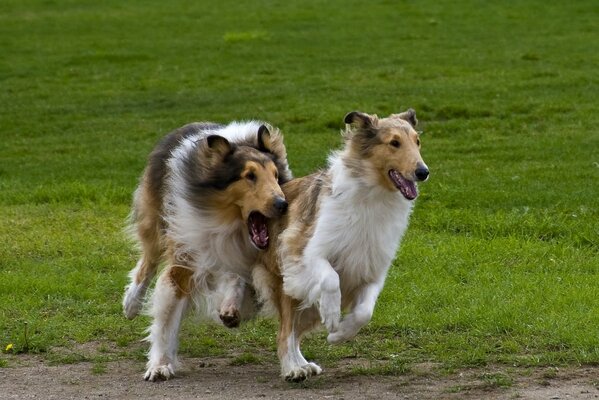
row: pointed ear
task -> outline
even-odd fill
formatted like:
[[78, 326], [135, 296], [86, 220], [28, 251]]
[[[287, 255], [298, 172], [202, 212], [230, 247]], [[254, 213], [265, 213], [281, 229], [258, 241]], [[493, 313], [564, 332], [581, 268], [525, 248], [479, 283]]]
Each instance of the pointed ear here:
[[257, 149], [262, 152], [270, 153], [271, 154], [279, 172], [279, 183], [283, 183], [292, 179], [292, 174], [288, 165], [286, 148], [283, 141], [283, 137], [280, 132], [276, 127], [270, 127], [266, 125], [263, 125], [259, 127], [257, 139], [258, 139], [258, 145]]
[[232, 151], [232, 147], [229, 141], [225, 138], [221, 136], [217, 135], [210, 135], [206, 137], [207, 146], [210, 152], [214, 154], [223, 156]]
[[270, 132], [266, 125], [261, 125], [258, 130], [258, 151], [273, 153], [273, 145]]
[[418, 123], [418, 121], [416, 117], [416, 111], [411, 108], [399, 114], [395, 114], [396, 117], [404, 120], [408, 122], [414, 129]]
[[373, 118], [369, 115], [365, 113], [357, 111], [352, 111], [345, 116], [344, 121], [347, 124], [355, 125], [356, 127], [365, 129], [372, 128], [374, 124]]

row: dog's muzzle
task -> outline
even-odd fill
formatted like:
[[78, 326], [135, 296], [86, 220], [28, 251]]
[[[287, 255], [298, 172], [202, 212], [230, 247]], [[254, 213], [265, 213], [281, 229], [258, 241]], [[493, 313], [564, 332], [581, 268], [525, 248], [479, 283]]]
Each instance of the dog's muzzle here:
[[429, 174], [429, 169], [424, 165], [420, 163], [419, 163], [415, 171], [415, 175], [418, 181], [424, 181], [428, 178]]
[[279, 214], [280, 215], [284, 215], [287, 211], [288, 207], [288, 203], [284, 198], [278, 197], [275, 200], [273, 205], [275, 209]]

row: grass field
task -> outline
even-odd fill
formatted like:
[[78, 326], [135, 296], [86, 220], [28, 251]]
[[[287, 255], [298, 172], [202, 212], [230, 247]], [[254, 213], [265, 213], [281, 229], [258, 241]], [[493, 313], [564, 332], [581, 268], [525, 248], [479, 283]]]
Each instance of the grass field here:
[[[0, 315], [0, 346], [9, 353], [44, 353], [50, 361], [71, 362], [89, 357], [68, 350], [91, 341], [100, 347], [93, 360], [141, 356], [145, 348], [137, 344], [149, 322], [145, 317], [130, 322], [122, 316], [120, 301], [127, 274], [137, 255], [122, 233], [132, 194], [148, 153], [161, 135], [189, 121], [260, 118], [269, 121], [284, 131], [292, 169], [297, 177], [324, 165], [328, 151], [339, 146], [343, 115], [355, 109], [382, 115], [414, 107], [422, 124], [423, 156], [432, 171], [430, 181], [422, 185], [414, 215], [372, 322], [348, 345], [329, 347], [320, 333], [310, 337], [305, 347], [307, 355], [328, 366], [353, 356], [372, 358], [374, 366], [357, 369], [356, 373], [375, 374], [402, 373], [414, 362], [433, 361], [451, 369], [499, 362], [520, 365], [598, 364], [599, 360], [599, 100], [598, 2], [353, 1], [253, 2], [5, 0], [0, 3]], [[237, 354], [234, 363], [260, 363], [259, 349], [274, 350], [275, 323], [261, 319], [234, 331], [185, 323], [180, 351], [189, 356]], [[0, 367], [12, 364], [0, 358]]]

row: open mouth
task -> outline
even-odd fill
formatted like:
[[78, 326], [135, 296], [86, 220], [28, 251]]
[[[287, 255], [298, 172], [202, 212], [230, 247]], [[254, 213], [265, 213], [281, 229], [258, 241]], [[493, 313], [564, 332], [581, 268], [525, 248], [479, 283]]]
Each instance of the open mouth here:
[[416, 184], [412, 181], [405, 178], [397, 171], [391, 168], [388, 173], [391, 180], [404, 197], [408, 200], [414, 200], [418, 195]]
[[248, 226], [250, 239], [253, 244], [259, 249], [264, 250], [268, 247], [269, 241], [269, 237], [267, 225], [267, 218], [262, 214], [256, 211], [250, 213], [248, 220]]

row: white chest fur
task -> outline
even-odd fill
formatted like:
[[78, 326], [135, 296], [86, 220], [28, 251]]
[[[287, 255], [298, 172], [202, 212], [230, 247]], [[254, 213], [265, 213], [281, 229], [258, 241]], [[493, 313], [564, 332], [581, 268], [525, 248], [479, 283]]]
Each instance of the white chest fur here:
[[399, 192], [392, 192], [377, 185], [369, 185], [364, 181], [350, 175], [339, 160], [333, 159], [331, 164], [332, 182], [332, 193], [322, 200], [315, 232], [306, 250], [318, 252], [320, 256], [328, 260], [340, 276], [341, 286], [346, 290], [350, 290], [359, 285], [376, 281], [385, 275], [396, 253], [400, 241], [407, 227], [413, 203], [404, 199]]

